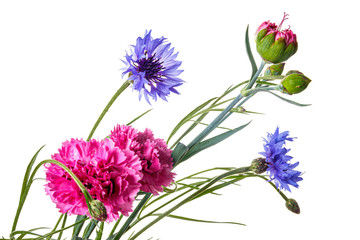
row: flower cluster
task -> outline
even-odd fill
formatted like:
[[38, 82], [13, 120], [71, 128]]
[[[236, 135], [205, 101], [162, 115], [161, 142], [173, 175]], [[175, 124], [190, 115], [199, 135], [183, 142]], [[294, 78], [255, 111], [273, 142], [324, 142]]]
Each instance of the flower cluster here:
[[[107, 221], [110, 222], [119, 218], [119, 212], [127, 217], [132, 210], [132, 204], [139, 191], [150, 192], [156, 195], [163, 190], [163, 186], [169, 186], [173, 180], [171, 151], [162, 139], [155, 139], [151, 131], [147, 129], [143, 132], [139, 132], [130, 126], [118, 125], [111, 133], [110, 137], [99, 141], [93, 139], [87, 142], [81, 139], [72, 139], [63, 143], [58, 153], [51, 156], [54, 160], [59, 161], [69, 168], [80, 180], [93, 198], [102, 202], [106, 208], [107, 214]], [[79, 215], [90, 215], [84, 196], [74, 180], [60, 167], [54, 164], [48, 164], [46, 167], [46, 181], [45, 190], [61, 213], [65, 213]]]
[[300, 164], [297, 162], [292, 165], [289, 161], [293, 158], [286, 154], [291, 150], [283, 147], [286, 141], [293, 141], [293, 138], [289, 137], [289, 132], [287, 131], [280, 133], [278, 126], [273, 134], [269, 133], [266, 139], [264, 137], [264, 148], [265, 152], [259, 153], [264, 156], [267, 166], [267, 170], [270, 176], [270, 179], [274, 181], [277, 188], [286, 190], [291, 191], [289, 185], [296, 187], [298, 187], [297, 182], [303, 180], [300, 176], [302, 173], [293, 169]]
[[177, 76], [184, 71], [178, 69], [182, 62], [174, 59], [176, 59], [178, 53], [174, 53], [174, 48], [170, 48], [171, 44], [165, 42], [166, 38], [163, 37], [154, 39], [151, 36], [151, 31], [146, 31], [144, 37], [145, 38], [138, 37], [135, 45], [132, 46], [130, 54], [126, 53], [126, 61], [121, 60], [127, 65], [122, 75], [129, 74], [128, 80], [133, 82], [133, 89], [139, 91], [139, 100], [143, 96], [150, 105], [149, 96], [156, 101], [158, 97], [166, 101], [166, 97], [172, 92], [178, 94], [180, 93], [174, 88], [183, 84], [184, 81], [177, 77]]

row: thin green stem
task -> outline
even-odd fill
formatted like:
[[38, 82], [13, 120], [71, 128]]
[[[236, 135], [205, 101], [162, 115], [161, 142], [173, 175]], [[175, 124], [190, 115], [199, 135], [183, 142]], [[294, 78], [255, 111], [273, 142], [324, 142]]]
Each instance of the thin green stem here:
[[[63, 222], [61, 228], [63, 229], [65, 227], [67, 218], [67, 214], [64, 214], [64, 217]], [[63, 232], [62, 230], [59, 234], [58, 239], [58, 240], [62, 240], [61, 239]]]
[[239, 168], [225, 173], [218, 176], [213, 179], [207, 184], [201, 188], [173, 207], [159, 216], [151, 222], [148, 224], [128, 240], [134, 240], [146, 230], [165, 217], [186, 203], [197, 197], [199, 195], [206, 191], [206, 190], [218, 181], [222, 179], [231, 175], [239, 174], [244, 173], [250, 171], [251, 167], [242, 167], [244, 168]]
[[123, 84], [113, 96], [110, 100], [109, 102], [104, 109], [94, 125], [87, 139], [88, 142], [92, 137], [95, 131], [105, 115], [114, 102], [123, 91], [129, 86], [131, 82], [127, 80]]
[[260, 66], [256, 73], [253, 75], [250, 81], [244, 89], [247, 90], [252, 88], [258, 77], [262, 71], [265, 65], [266, 65], [265, 61], [262, 61]]
[[101, 240], [103, 232], [104, 226], [104, 222], [101, 222], [100, 224], [99, 231], [98, 229], [97, 234], [95, 240]]
[[109, 237], [113, 235], [116, 229], [123, 217], [122, 213], [119, 218], [116, 222], [109, 235]]
[[[61, 214], [55, 226], [52, 231], [55, 231], [61, 221], [62, 217], [66, 214]], [[51, 239], [52, 235], [47, 238], [47, 239]]]
[[265, 180], [278, 192], [285, 201], [285, 202], [289, 200], [288, 199], [286, 195], [278, 189], [274, 183], [270, 181], [265, 177], [261, 175], [254, 175]]
[[265, 86], [267, 87], [256, 87], [256, 88], [243, 91], [243, 94], [246, 96], [250, 96], [256, 94], [258, 92], [264, 91], [267, 92], [274, 90], [279, 90], [279, 89], [278, 85], [271, 87]]

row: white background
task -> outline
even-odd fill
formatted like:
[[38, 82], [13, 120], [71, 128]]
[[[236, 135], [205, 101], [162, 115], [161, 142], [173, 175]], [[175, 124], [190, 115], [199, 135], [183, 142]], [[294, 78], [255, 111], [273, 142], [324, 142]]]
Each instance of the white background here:
[[[0, 236], [8, 237], [17, 206], [23, 175], [32, 156], [42, 145], [47, 144], [37, 160], [48, 159], [66, 139], [87, 137], [96, 119], [112, 95], [123, 82], [119, 69], [124, 66], [120, 60], [139, 35], [143, 36], [146, 29], [152, 29], [154, 37], [166, 36], [178, 52], [184, 72], [181, 76], [186, 82], [179, 90], [181, 95], [172, 95], [167, 103], [160, 101], [152, 105], [153, 111], [134, 125], [138, 129], [151, 128], [157, 137], [166, 138], [178, 120], [196, 106], [208, 99], [221, 94], [228, 86], [247, 79], [252, 71], [245, 51], [244, 36], [247, 24], [256, 61], [261, 62], [254, 48], [253, 35], [258, 25], [267, 20], [279, 23], [285, 10], [291, 16], [283, 25], [288, 26], [298, 35], [299, 51], [287, 62], [286, 70], [300, 70], [313, 80], [307, 90], [291, 99], [304, 103], [312, 103], [312, 107], [302, 108], [287, 104], [267, 94], [259, 94], [244, 105], [247, 110], [265, 113], [264, 115], [233, 115], [223, 126], [235, 127], [253, 120], [248, 127], [230, 139], [193, 158], [175, 169], [179, 177], [213, 166], [247, 166], [262, 150], [262, 137], [279, 125], [281, 130], [288, 130], [298, 139], [289, 145], [294, 161], [300, 161], [299, 170], [306, 172], [299, 188], [286, 195], [299, 201], [302, 214], [296, 215], [287, 210], [281, 197], [265, 182], [260, 179], [243, 180], [240, 185], [221, 190], [222, 196], [209, 196], [195, 201], [175, 214], [202, 219], [242, 222], [248, 226], [205, 224], [166, 219], [142, 235], [139, 239], [233, 239], [358, 239], [359, 191], [358, 173], [360, 165], [358, 149], [359, 127], [358, 105], [359, 73], [357, 62], [359, 55], [358, 42], [359, 38], [358, 23], [355, 1], [191, 1], [0, 1], [0, 162], [0, 213]], [[59, 215], [55, 206], [44, 192], [43, 181], [36, 181], [33, 185], [18, 224], [18, 229], [27, 229], [44, 226], [53, 227]], [[102, 139], [117, 123], [126, 123], [150, 107], [146, 102], [137, 100], [137, 93], [128, 90], [117, 100], [93, 136]], [[184, 140], [185, 145], [191, 140], [192, 136]], [[42, 168], [37, 176], [44, 176]]]

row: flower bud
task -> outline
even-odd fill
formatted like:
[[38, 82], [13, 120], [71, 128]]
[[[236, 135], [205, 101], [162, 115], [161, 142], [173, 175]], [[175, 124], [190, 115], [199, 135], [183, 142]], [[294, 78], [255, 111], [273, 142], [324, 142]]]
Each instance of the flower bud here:
[[286, 206], [289, 211], [294, 212], [292, 213], [300, 214], [300, 208], [296, 200], [292, 199], [288, 199], [286, 202]]
[[288, 15], [284, 14], [283, 20], [278, 26], [274, 23], [267, 21], [261, 24], [257, 30], [255, 36], [256, 46], [258, 52], [265, 62], [272, 63], [280, 63], [285, 61], [295, 54], [298, 48], [298, 44], [296, 39], [296, 35], [289, 28], [285, 30], [281, 30], [282, 25]]
[[285, 63], [282, 63], [278, 64], [272, 65], [267, 68], [264, 73], [264, 76], [270, 76], [281, 75], [284, 69]]
[[256, 174], [260, 174], [265, 172], [266, 171], [268, 167], [266, 162], [265, 160], [267, 159], [263, 158], [259, 157], [259, 158], [254, 159], [251, 164], [251, 170], [255, 172]]
[[292, 94], [296, 94], [301, 92], [306, 89], [309, 84], [312, 81], [300, 72], [296, 71], [290, 71], [290, 75], [289, 72], [287, 73], [285, 78], [281, 81], [281, 90], [285, 93]]
[[91, 217], [92, 217], [96, 220], [101, 221], [105, 221], [107, 218], [107, 213], [106, 209], [104, 205], [101, 201], [97, 200], [91, 200], [90, 203], [90, 209], [91, 209], [90, 213]]

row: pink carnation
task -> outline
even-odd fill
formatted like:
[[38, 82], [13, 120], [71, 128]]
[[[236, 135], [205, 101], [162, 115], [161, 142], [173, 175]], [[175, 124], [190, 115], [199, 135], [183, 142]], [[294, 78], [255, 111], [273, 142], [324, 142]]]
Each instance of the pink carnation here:
[[[171, 172], [172, 168], [172, 163], [171, 150], [167, 146], [164, 140], [160, 139], [155, 139], [151, 130], [147, 129], [143, 132], [139, 132], [130, 126], [121, 125], [117, 125], [111, 133], [110, 137], [115, 143], [115, 145], [121, 148], [127, 145], [129, 150], [134, 151], [141, 160], [142, 170], [142, 179], [140, 180], [141, 186], [141, 191], [150, 192], [156, 195], [163, 190], [163, 186], [166, 187], [170, 185], [174, 178], [175, 174]], [[136, 136], [132, 135], [136, 132]]]
[[[64, 142], [58, 153], [52, 155], [52, 159], [59, 161], [68, 167], [80, 180], [89, 192], [92, 197], [102, 202], [107, 210], [108, 222], [118, 219], [119, 212], [127, 217], [132, 210], [132, 204], [136, 196], [140, 189], [141, 169], [141, 165], [138, 156], [131, 151], [127, 150], [122, 150], [114, 145], [113, 141], [106, 139], [101, 141], [93, 140], [87, 142], [83, 140], [71, 139], [71, 141]], [[60, 167], [54, 164], [46, 164], [46, 177], [47, 183], [45, 187], [46, 192], [62, 213], [90, 216], [86, 203], [85, 198], [74, 180]]]

